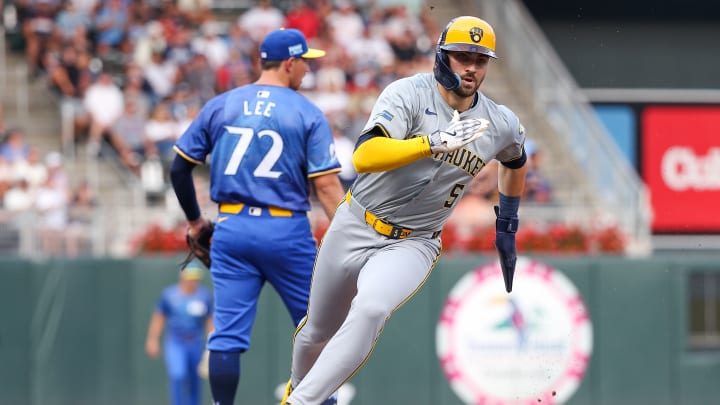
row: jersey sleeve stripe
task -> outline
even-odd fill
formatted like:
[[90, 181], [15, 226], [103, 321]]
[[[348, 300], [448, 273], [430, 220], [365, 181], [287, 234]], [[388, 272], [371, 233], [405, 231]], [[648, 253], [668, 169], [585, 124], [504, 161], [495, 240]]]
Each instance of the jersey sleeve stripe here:
[[336, 173], [338, 173], [343, 169], [339, 168], [335, 168], [327, 170], [308, 174], [308, 178], [313, 178], [329, 174]]
[[204, 165], [204, 162], [202, 162], [192, 158], [186, 154], [175, 145], [173, 148], [176, 152], [179, 155], [190, 162], [191, 162], [197, 165]]

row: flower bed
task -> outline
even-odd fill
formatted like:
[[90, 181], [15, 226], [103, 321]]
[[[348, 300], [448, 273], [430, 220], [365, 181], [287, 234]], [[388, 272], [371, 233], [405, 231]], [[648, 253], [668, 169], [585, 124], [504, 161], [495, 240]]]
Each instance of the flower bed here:
[[[589, 230], [576, 226], [550, 225], [543, 228], [532, 226], [521, 227], [516, 236], [518, 253], [571, 254], [621, 255], [625, 252], [626, 239], [622, 232], [616, 227]], [[154, 224], [131, 240], [132, 251], [136, 253], [164, 253], [169, 254], [188, 251], [185, 239], [186, 226], [169, 229]], [[495, 251], [494, 245], [495, 233], [494, 227], [478, 229], [468, 233], [461, 233], [456, 225], [451, 222], [444, 227], [442, 234], [443, 254], [462, 253], [490, 253]], [[327, 229], [327, 222], [315, 223], [313, 234], [319, 242]]]
[[151, 224], [142, 232], [137, 235], [130, 241], [131, 251], [137, 254], [151, 253], [154, 254], [174, 254], [180, 252], [187, 252], [188, 248], [185, 240], [185, 236], [187, 228], [186, 226], [180, 226], [168, 229], [156, 224]]

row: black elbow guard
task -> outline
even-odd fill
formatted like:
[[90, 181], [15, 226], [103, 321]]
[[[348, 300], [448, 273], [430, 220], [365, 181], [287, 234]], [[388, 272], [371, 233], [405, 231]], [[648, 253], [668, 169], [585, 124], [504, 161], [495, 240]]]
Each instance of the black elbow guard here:
[[527, 156], [525, 151], [523, 148], [522, 154], [519, 158], [506, 162], [501, 162], [502, 165], [511, 169], [518, 169], [522, 167], [523, 167], [527, 160]]

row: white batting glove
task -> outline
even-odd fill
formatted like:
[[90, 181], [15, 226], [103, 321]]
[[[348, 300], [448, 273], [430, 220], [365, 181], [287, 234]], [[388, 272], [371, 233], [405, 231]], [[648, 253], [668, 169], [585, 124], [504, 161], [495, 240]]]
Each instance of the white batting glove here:
[[460, 116], [459, 111], [455, 110], [449, 126], [446, 130], [434, 133], [428, 136], [432, 154], [441, 153], [448, 153], [459, 149], [480, 137], [489, 126], [489, 121], [483, 118], [477, 119], [460, 120]]

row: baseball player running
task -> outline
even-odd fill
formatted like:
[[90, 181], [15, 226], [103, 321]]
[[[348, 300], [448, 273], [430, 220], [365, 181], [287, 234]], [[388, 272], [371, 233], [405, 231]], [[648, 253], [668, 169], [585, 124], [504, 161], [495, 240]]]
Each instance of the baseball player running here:
[[210, 155], [210, 192], [212, 200], [218, 203], [219, 211], [210, 247], [211, 271], [215, 297], [214, 320], [215, 331], [209, 337], [209, 378], [214, 405], [232, 405], [240, 376], [240, 355], [248, 349], [259, 295], [266, 281], [278, 292], [296, 326], [305, 315], [316, 247], [307, 213], [310, 208], [309, 179], [313, 182], [319, 201], [330, 219], [344, 193], [337, 175], [341, 167], [335, 155], [331, 129], [321, 110], [297, 92], [303, 77], [309, 68], [306, 58], [322, 57], [326, 52], [308, 48], [306, 40], [300, 30], [275, 30], [267, 35], [260, 47], [262, 74], [256, 82], [224, 93], [209, 101], [175, 145], [176, 156], [171, 171], [172, 185], [190, 225], [189, 234], [195, 235], [207, 226], [208, 220], [202, 217], [198, 207], [191, 171]]
[[307, 316], [294, 335], [291, 375], [282, 404], [317, 405], [355, 374], [368, 359], [387, 319], [422, 287], [437, 261], [441, 250], [440, 232], [472, 178], [493, 158], [501, 162], [498, 169], [500, 200], [496, 212], [496, 246], [506, 277], [506, 289], [510, 292], [516, 257], [515, 234], [518, 224], [517, 213], [525, 179], [524, 130], [515, 114], [506, 107], [497, 104], [478, 91], [487, 73], [490, 59], [495, 57], [495, 33], [488, 23], [476, 17], [462, 16], [451, 20], [442, 32], [437, 45], [434, 73], [419, 74], [392, 82], [380, 95], [355, 149], [353, 163], [360, 174], [336, 212], [319, 248], [314, 270]]

